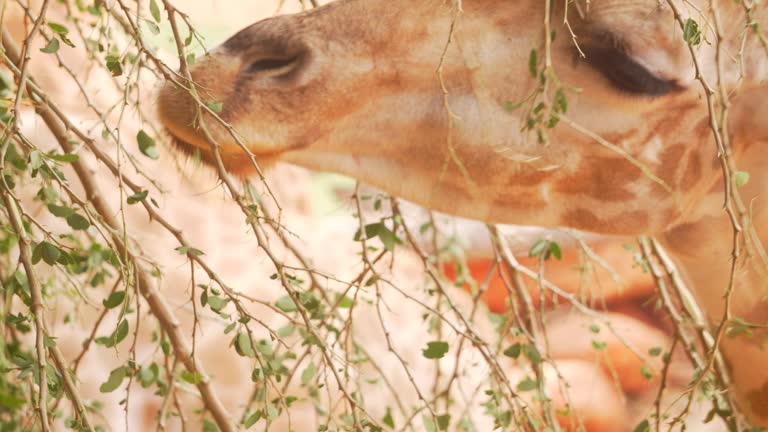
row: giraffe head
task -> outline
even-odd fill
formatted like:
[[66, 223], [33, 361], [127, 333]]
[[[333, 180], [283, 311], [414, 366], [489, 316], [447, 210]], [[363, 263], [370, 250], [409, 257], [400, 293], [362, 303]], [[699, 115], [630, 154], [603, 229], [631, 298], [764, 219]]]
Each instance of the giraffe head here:
[[[674, 1], [679, 17], [666, 1], [650, 0], [553, 1], [549, 20], [545, 20], [545, 2], [538, 0], [507, 1], [467, 0], [459, 4], [435, 0], [342, 0], [308, 12], [264, 20], [242, 30], [190, 69], [202, 102], [212, 100], [221, 103], [220, 117], [234, 127], [238, 139], [206, 113], [203, 117], [210, 136], [200, 131], [195, 104], [188, 94], [168, 83], [158, 99], [161, 119], [182, 150], [200, 152], [204, 160], [212, 160], [209, 137], [220, 146], [223, 162], [231, 170], [246, 175], [253, 167], [237, 139], [264, 164], [280, 159], [315, 169], [341, 172], [433, 209], [493, 222], [563, 226], [604, 233], [629, 234], [660, 232], [681, 221], [711, 188], [720, 176], [705, 95], [696, 77], [686, 38], [694, 43], [702, 74], [714, 87], [718, 77], [712, 14], [707, 0]], [[757, 87], [766, 70], [759, 59], [767, 57], [754, 36], [741, 40], [747, 22], [743, 8], [730, 1], [718, 5], [717, 24], [729, 38], [722, 43], [721, 74], [723, 89], [747, 92]]]

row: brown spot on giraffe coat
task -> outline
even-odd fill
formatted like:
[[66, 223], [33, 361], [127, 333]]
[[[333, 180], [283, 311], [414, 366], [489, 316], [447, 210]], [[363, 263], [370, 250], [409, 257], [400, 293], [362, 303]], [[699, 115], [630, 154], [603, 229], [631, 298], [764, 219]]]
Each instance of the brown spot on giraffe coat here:
[[506, 208], [528, 209], [532, 210], [545, 208], [547, 204], [538, 192], [533, 190], [522, 189], [520, 190], [513, 190], [509, 193], [498, 197], [492, 202], [495, 207]]
[[564, 213], [560, 221], [564, 225], [588, 231], [596, 231], [619, 234], [638, 233], [644, 232], [649, 227], [649, 217], [647, 212], [639, 210], [629, 211], [621, 213], [617, 216], [606, 218], [600, 218], [591, 211], [583, 208], [577, 208]]
[[549, 178], [550, 174], [546, 171], [537, 169], [529, 166], [522, 166], [521, 169], [513, 174], [508, 181], [508, 184], [516, 186], [532, 186], [540, 184]]
[[678, 172], [677, 168], [678, 168], [687, 150], [684, 145], [675, 145], [666, 149], [660, 156], [660, 166], [659, 173], [667, 183], [674, 184], [675, 180], [674, 176]]
[[608, 157], [594, 157], [589, 159], [588, 164], [591, 169], [577, 171], [560, 179], [554, 186], [554, 192], [573, 195], [581, 195], [605, 201], [619, 201], [633, 198], [634, 194], [626, 189], [626, 185], [638, 178], [641, 174], [640, 170], [624, 158]]

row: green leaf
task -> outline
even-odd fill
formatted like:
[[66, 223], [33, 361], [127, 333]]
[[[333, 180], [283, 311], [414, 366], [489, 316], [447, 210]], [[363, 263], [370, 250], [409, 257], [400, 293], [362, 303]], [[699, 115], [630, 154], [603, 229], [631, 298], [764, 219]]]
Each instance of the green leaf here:
[[383, 419], [382, 420], [383, 423], [393, 429], [395, 428], [395, 424], [392, 415], [391, 408], [387, 407], [386, 413]]
[[740, 188], [744, 186], [748, 183], [750, 179], [750, 175], [748, 172], [744, 171], [736, 171], [733, 175], [733, 180], [735, 185]]
[[56, 262], [59, 264], [66, 266], [75, 263], [75, 259], [69, 254], [63, 250], [59, 249], [60, 255]]
[[529, 257], [538, 257], [544, 260], [548, 260], [553, 255], [556, 259], [561, 260], [562, 256], [562, 252], [561, 248], [559, 244], [545, 239], [540, 239], [533, 245], [529, 251]]
[[556, 127], [560, 120], [560, 118], [555, 116], [553, 116], [548, 119], [544, 124], [546, 128], [551, 129], [555, 127]]
[[336, 300], [338, 303], [338, 307], [343, 309], [347, 309], [351, 308], [354, 304], [354, 300], [350, 298], [347, 296], [343, 296], [339, 293], [337, 293]]
[[205, 288], [201, 294], [200, 301], [200, 302], [203, 307], [207, 305], [208, 299], [208, 293], [206, 289]]
[[529, 71], [531, 75], [531, 76], [535, 78], [538, 74], [538, 53], [536, 49], [532, 49], [529, 56], [529, 63], [528, 61]]
[[507, 101], [502, 105], [504, 110], [511, 113], [512, 112], [516, 110], [523, 105], [526, 101], [527, 100], [522, 100], [524, 101], [517, 102]]
[[[366, 240], [374, 238], [378, 235], [379, 229], [384, 225], [380, 222], [376, 223], [367, 224], [364, 228], [365, 236]], [[354, 240], [360, 240], [359, 236]]]
[[236, 351], [240, 356], [247, 357], [255, 357], [255, 353], [252, 346], [249, 335], [243, 332], [239, 332], [235, 339], [235, 347]]
[[645, 379], [650, 380], [653, 378], [653, 374], [651, 370], [645, 365], [644, 364], [641, 368], [641, 373]]
[[522, 392], [524, 392], [534, 390], [538, 387], [538, 383], [537, 381], [530, 378], [531, 377], [526, 377], [525, 379], [518, 383], [517, 388], [516, 386], [517, 391]]
[[61, 250], [56, 246], [46, 241], [42, 241], [38, 246], [41, 250], [41, 256], [44, 261], [51, 266], [55, 264], [61, 255]]
[[731, 338], [743, 335], [748, 337], [752, 337], [752, 326], [739, 317], [733, 317], [730, 321], [726, 323], [726, 335]]
[[426, 415], [422, 415], [422, 419], [424, 427], [425, 432], [436, 432], [436, 427], [433, 420], [431, 416]]
[[398, 239], [397, 238], [393, 231], [390, 230], [382, 223], [378, 233], [378, 236], [385, 248], [390, 252], [394, 250], [395, 244]]
[[272, 405], [268, 405], [266, 408], [266, 416], [269, 421], [271, 421], [275, 419], [279, 416], [279, 411], [276, 407]]
[[[703, 421], [704, 424], [709, 424], [714, 418], [716, 414], [717, 416], [718, 410], [716, 406], [715, 406], [710, 409], [710, 410], [705, 417]], [[759, 429], [757, 432], [761, 432]]]
[[422, 350], [422, 354], [425, 358], [430, 359], [439, 359], [443, 357], [449, 350], [449, 343], [442, 341], [433, 341], [427, 343], [427, 347]]
[[540, 239], [535, 243], [534, 244], [529, 251], [528, 256], [531, 257], [537, 257], [542, 255], [547, 248], [547, 245], [548, 241], [544, 239]]
[[31, 259], [33, 264], [37, 264], [42, 258], [42, 249], [41, 244], [39, 244], [35, 246], [33, 250]]
[[437, 416], [437, 423], [439, 431], [443, 431], [447, 430], [450, 423], [451, 416], [448, 414], [442, 414], [444, 415]]
[[40, 49], [40, 51], [47, 54], [51, 54], [55, 53], [59, 50], [60, 46], [59, 40], [57, 38], [53, 37], [51, 39], [45, 47]]
[[286, 338], [291, 336], [295, 333], [296, 329], [296, 326], [292, 324], [286, 324], [286, 325], [278, 329], [277, 334], [278, 337], [282, 338]]
[[203, 428], [203, 432], [220, 432], [220, 430], [216, 424], [212, 421], [209, 419], [204, 419]]
[[147, 196], [149, 192], [148, 190], [143, 190], [132, 195], [127, 198], [127, 203], [130, 205], [143, 201]]
[[110, 336], [106, 337], [100, 337], [95, 340], [96, 343], [103, 345], [108, 348], [114, 347], [124, 340], [127, 335], [129, 330], [129, 326], [127, 320], [123, 319], [115, 330]]
[[66, 27], [62, 25], [57, 23], [50, 22], [49, 21], [48, 26], [51, 30], [60, 35], [67, 35], [69, 31]]
[[561, 248], [559, 244], [555, 242], [549, 242], [549, 250], [554, 257], [558, 260], [562, 260], [562, 253]]
[[518, 358], [521, 352], [522, 347], [520, 343], [515, 343], [515, 344], [509, 347], [503, 351], [503, 354], [508, 357], [510, 357], [516, 359]]
[[262, 413], [259, 409], [251, 415], [247, 417], [243, 424], [243, 425], [246, 429], [249, 428], [254, 425], [257, 421], [261, 419]]
[[[236, 322], [231, 322], [224, 330], [224, 334], [228, 334], [235, 328], [237, 324]], [[202, 305], [205, 306], [205, 304]]]
[[228, 304], [228, 300], [217, 296], [209, 296], [207, 299], [207, 304], [214, 312], [218, 312], [222, 310]]
[[523, 353], [532, 363], [536, 364], [541, 362], [542, 358], [539, 352], [535, 346], [530, 344], [526, 344], [522, 346]]
[[142, 20], [145, 25], [153, 35], [159, 35], [160, 33], [160, 29], [158, 25], [154, 22], [149, 20]]
[[106, 64], [108, 69], [112, 74], [115, 77], [122, 75], [123, 73], [122, 63], [119, 57], [115, 55], [108, 55], [106, 58]]
[[74, 213], [66, 218], [67, 224], [72, 228], [76, 230], [85, 230], [90, 227], [90, 223], [87, 218], [77, 213]]
[[79, 154], [69, 153], [60, 154], [51, 152], [46, 155], [48, 157], [53, 160], [66, 163], [70, 163], [75, 162], [79, 160]]
[[127, 373], [127, 367], [121, 366], [111, 371], [107, 381], [102, 384], [99, 389], [101, 393], [109, 393], [117, 389], [121, 384]]
[[157, 364], [153, 362], [149, 367], [142, 366], [140, 370], [137, 375], [142, 387], [147, 388], [156, 382], [159, 377], [159, 368]]
[[316, 372], [316, 366], [313, 362], [309, 362], [311, 363], [302, 371], [301, 378], [301, 380], [302, 384], [306, 386], [310, 383], [314, 376]]
[[142, 129], [137, 134], [137, 141], [139, 148], [140, 152], [151, 159], [156, 160], [159, 158], [159, 153], [156, 144], [155, 140], [150, 136]]
[[55, 348], [56, 346], [56, 340], [55, 338], [44, 335], [44, 346], [48, 348]]
[[649, 354], [652, 356], [659, 356], [662, 352], [662, 348], [660, 347], [653, 347], [649, 349]]
[[[364, 227], [365, 237], [366, 240], [378, 237], [386, 249], [390, 251], [394, 250], [395, 244], [402, 241], [382, 222], [378, 222], [369, 224]], [[358, 241], [362, 239], [359, 231], [355, 236], [355, 240]]]
[[286, 295], [277, 300], [275, 304], [277, 308], [286, 313], [294, 312], [298, 310], [297, 306], [291, 297]]
[[149, 6], [150, 12], [154, 20], [159, 23], [161, 20], [160, 10], [157, 4], [156, 0], [150, 0], [150, 4]]
[[650, 425], [649, 420], [645, 419], [637, 425], [633, 431], [634, 432], [650, 432]]
[[41, 153], [38, 151], [32, 151], [29, 155], [29, 167], [34, 170], [36, 170], [42, 167], [43, 165], [43, 159]]
[[126, 292], [122, 290], [121, 291], [117, 291], [110, 294], [108, 298], [102, 301], [102, 303], [107, 309], [111, 309], [116, 307], [122, 304], [126, 296]]
[[696, 46], [700, 44], [702, 39], [702, 35], [698, 24], [694, 19], [688, 18], [684, 24], [683, 35], [685, 41], [692, 46]]
[[204, 252], [196, 248], [188, 246], [181, 246], [174, 249], [183, 255], [199, 256], [204, 255]]
[[556, 91], [553, 106], [553, 111], [557, 113], [563, 113], [563, 114], [567, 112], [568, 106], [567, 98], [562, 88], [560, 88]]
[[202, 380], [202, 376], [198, 373], [194, 373], [186, 370], [181, 373], [181, 378], [186, 382], [190, 384], [195, 385], [199, 384]]
[[427, 223], [423, 223], [419, 228], [419, 233], [422, 234], [422, 235], [428, 233], [426, 232], [433, 228], [431, 222], [425, 222]]
[[127, 320], [123, 319], [118, 326], [113, 336], [114, 343], [113, 346], [117, 345], [124, 340], [127, 335], [129, 331], [129, 325]]
[[223, 103], [221, 103], [211, 99], [212, 100], [208, 100], [205, 104], [212, 112], [216, 113], [220, 113], [223, 109]]
[[66, 218], [73, 214], [74, 210], [68, 207], [64, 206], [60, 206], [53, 204], [49, 204], [47, 207], [50, 213], [57, 217]]
[[592, 340], [592, 347], [596, 350], [600, 351], [605, 349], [607, 347], [607, 343], [603, 341]]

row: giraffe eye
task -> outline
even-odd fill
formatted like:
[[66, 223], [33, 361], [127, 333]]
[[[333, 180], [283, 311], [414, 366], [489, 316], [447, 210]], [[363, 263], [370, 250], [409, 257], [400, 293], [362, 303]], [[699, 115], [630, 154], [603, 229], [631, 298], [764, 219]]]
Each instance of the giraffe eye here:
[[677, 82], [660, 78], [645, 67], [634, 60], [619, 46], [610, 47], [594, 46], [588, 46], [583, 49], [586, 56], [585, 61], [599, 72], [618, 90], [638, 96], [662, 96], [682, 89]]
[[292, 66], [296, 65], [298, 58], [296, 55], [295, 57], [277, 58], [268, 58], [260, 59], [250, 63], [244, 70], [243, 73], [251, 75], [261, 73], [284, 73], [290, 71]]

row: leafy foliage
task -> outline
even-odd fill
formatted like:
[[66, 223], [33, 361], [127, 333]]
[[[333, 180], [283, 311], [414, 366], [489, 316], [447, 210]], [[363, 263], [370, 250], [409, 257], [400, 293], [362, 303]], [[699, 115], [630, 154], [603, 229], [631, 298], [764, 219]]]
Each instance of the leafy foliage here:
[[[541, 311], [491, 313], [480, 304], [480, 294], [488, 289], [488, 282], [473, 279], [458, 239], [440, 230], [431, 218], [415, 232], [406, 222], [395, 197], [354, 193], [357, 224], [352, 240], [359, 244], [358, 261], [348, 265], [359, 273], [341, 280], [315, 269], [293, 242], [293, 233], [269, 213], [278, 207], [264, 185], [234, 184], [225, 173], [217, 172], [225, 194], [243, 215], [240, 231], [254, 238], [260, 249], [253, 262], [271, 266], [268, 290], [276, 295], [269, 299], [252, 299], [222, 278], [204, 246], [195, 248], [163, 212], [164, 187], [153, 176], [166, 160], [163, 138], [148, 115], [145, 95], [157, 79], [173, 78], [194, 89], [182, 74], [168, 67], [152, 47], [152, 37], [170, 39], [180, 61], [192, 64], [205, 47], [188, 17], [165, 1], [140, 2], [147, 10], [136, 10], [134, 3], [67, 0], [56, 16], [36, 17], [37, 11], [28, 9], [31, 37], [18, 39], [26, 54], [50, 61], [50, 74], [85, 93], [77, 95], [91, 122], [84, 127], [41, 88], [22, 60], [10, 61], [0, 74], [0, 195], [0, 402], [0, 431], [41, 430], [40, 417], [71, 430], [105, 430], [108, 423], [101, 400], [83, 401], [79, 394], [80, 361], [93, 353], [115, 360], [104, 371], [98, 391], [117, 395], [127, 407], [136, 391], [162, 402], [161, 421], [197, 421], [202, 430], [265, 428], [289, 421], [293, 410], [310, 406], [321, 431], [445, 430], [478, 431], [477, 419], [460, 409], [457, 394], [481, 405], [492, 426], [505, 430], [556, 428], [542, 412], [549, 400], [543, 370], [551, 361], [534, 330]], [[528, 70], [537, 87], [525, 100], [503, 102], [505, 111], [524, 110], [522, 131], [543, 146], [569, 111], [569, 98], [578, 91], [561, 82], [545, 48], [533, 47], [528, 56]], [[220, 339], [215, 347], [229, 361], [246, 363], [249, 373], [240, 384], [250, 389], [250, 396], [236, 407], [240, 412], [222, 412], [204, 366], [198, 357], [201, 322]], [[189, 267], [189, 285], [181, 298], [169, 307], [165, 271], [137, 238], [131, 213], [139, 215], [177, 243], [163, 252]], [[391, 323], [405, 303], [419, 309], [421, 321], [410, 330], [430, 341], [417, 347], [414, 359], [406, 360]], [[420, 289], [415, 294], [403, 289], [388, 271], [401, 255], [415, 251], [424, 272], [424, 280], [408, 281]], [[82, 52], [93, 76], [101, 76], [116, 98], [103, 107], [96, 101], [109, 91], [87, 87], [89, 75], [79, 75], [67, 67], [66, 54]], [[85, 320], [91, 326], [74, 359], [61, 356], [57, 331]], [[528, 249], [541, 271], [564, 254], [559, 243], [542, 238]], [[724, 407], [723, 392], [712, 372], [699, 374], [700, 395]], [[30, 136], [21, 115], [28, 114], [54, 134], [50, 149]], [[682, 38], [693, 47], [707, 42], [698, 21], [686, 19]], [[368, 352], [356, 329], [376, 329], [386, 353]], [[210, 122], [229, 107], [200, 94], [199, 109]], [[397, 364], [412, 386], [395, 389], [384, 371], [384, 361]], [[752, 334], [755, 327], [736, 316], [723, 328], [727, 337]], [[456, 304], [456, 288], [468, 284], [473, 295], [471, 313]], [[431, 397], [417, 382], [415, 363], [435, 376]], [[374, 388], [391, 394], [392, 406], [378, 407], [367, 400], [367, 392]], [[489, 319], [495, 325], [492, 339], [475, 331], [475, 321]], [[638, 265], [650, 272], [658, 261], [640, 251], [633, 255]], [[449, 282], [441, 272], [446, 262], [456, 262], [458, 276]], [[749, 184], [749, 173], [736, 170], [731, 181], [739, 188]], [[183, 393], [194, 395], [197, 412], [177, 401]], [[557, 294], [576, 309], [592, 311], [575, 297]], [[515, 264], [499, 250], [498, 261], [509, 275]], [[666, 347], [653, 347], [648, 355], [668, 361]], [[418, 393], [415, 402], [403, 402], [401, 392]], [[525, 373], [514, 381], [507, 372], [515, 366]], [[638, 372], [650, 380], [657, 375], [645, 366]], [[607, 351], [606, 342], [593, 340], [595, 351]], [[647, 418], [637, 425], [636, 431], [651, 430]], [[105, 189], [118, 192], [120, 200], [111, 200]], [[103, 186], [96, 172], [103, 172], [110, 182]], [[514, 281], [505, 280], [507, 292], [515, 292]], [[719, 408], [711, 413], [729, 418], [727, 410]], [[519, 291], [509, 304], [523, 304]], [[139, 343], [149, 343], [151, 350], [137, 349]], [[28, 38], [40, 47], [22, 46]], [[421, 235], [434, 248], [424, 249]], [[140, 126], [128, 134], [130, 121]], [[556, 31], [544, 36], [554, 41]]]

